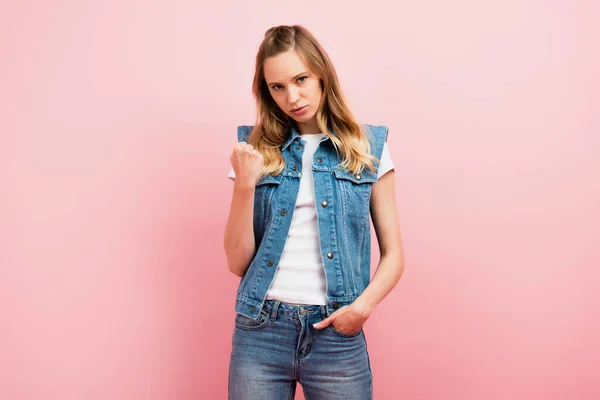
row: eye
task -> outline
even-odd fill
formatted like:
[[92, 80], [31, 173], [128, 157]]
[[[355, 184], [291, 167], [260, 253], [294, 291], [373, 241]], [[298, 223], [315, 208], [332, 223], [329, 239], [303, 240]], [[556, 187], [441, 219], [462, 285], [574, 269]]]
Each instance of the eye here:
[[279, 85], [275, 85], [271, 87], [273, 88], [272, 89], [277, 91], [281, 89], [277, 89], [281, 86]]
[[[298, 81], [303, 82], [305, 82], [303, 81], [309, 77], [305, 76], [302, 76], [304, 77], [300, 77], [299, 76]], [[302, 81], [299, 80], [303, 79], [302, 80]]]

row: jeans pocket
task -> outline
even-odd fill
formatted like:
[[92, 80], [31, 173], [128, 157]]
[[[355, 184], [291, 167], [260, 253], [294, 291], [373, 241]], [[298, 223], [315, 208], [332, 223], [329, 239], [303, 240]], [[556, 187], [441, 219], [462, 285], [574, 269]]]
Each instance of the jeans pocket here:
[[339, 331], [332, 325], [334, 324], [329, 324], [328, 327], [332, 332], [338, 336], [345, 338], [354, 338], [360, 336], [363, 331], [363, 328], [361, 327], [358, 332], [357, 332], [350, 334], [346, 334]]
[[262, 309], [257, 318], [258, 319], [253, 319], [242, 314], [236, 313], [235, 322], [235, 326], [240, 329], [245, 330], [258, 330], [262, 329], [267, 326], [270, 319], [268, 313], [263, 310]]

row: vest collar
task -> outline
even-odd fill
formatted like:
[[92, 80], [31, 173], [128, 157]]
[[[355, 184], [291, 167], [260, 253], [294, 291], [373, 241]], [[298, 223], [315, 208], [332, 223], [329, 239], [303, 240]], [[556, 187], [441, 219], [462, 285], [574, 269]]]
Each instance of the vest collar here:
[[[289, 129], [289, 133], [288, 136], [281, 148], [283, 152], [296, 138], [301, 138], [301, 136], [298, 132], [295, 125], [293, 123]], [[321, 141], [329, 140], [329, 136], [327, 135], [323, 137]], [[333, 131], [331, 129], [329, 134], [333, 135]]]

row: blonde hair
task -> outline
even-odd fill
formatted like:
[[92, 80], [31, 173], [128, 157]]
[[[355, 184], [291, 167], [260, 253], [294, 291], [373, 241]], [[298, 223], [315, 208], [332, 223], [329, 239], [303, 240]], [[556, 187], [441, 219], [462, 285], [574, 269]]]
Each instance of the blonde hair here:
[[362, 172], [365, 166], [375, 173], [375, 166], [371, 160], [380, 160], [371, 154], [371, 145], [368, 139], [368, 134], [363, 131], [348, 107], [340, 87], [336, 71], [327, 54], [312, 34], [305, 27], [298, 25], [289, 26], [281, 25], [268, 29], [260, 46], [256, 58], [256, 66], [252, 89], [256, 102], [256, 123], [247, 141], [263, 155], [265, 164], [262, 172], [263, 176], [267, 174], [277, 175], [285, 168], [285, 162], [280, 148], [287, 139], [289, 129], [294, 121], [280, 109], [270, 94], [264, 75], [264, 63], [266, 59], [290, 50], [296, 50], [307, 67], [321, 79], [322, 97], [316, 116], [318, 128], [329, 136], [338, 154], [342, 156], [341, 168], [346, 168], [356, 174]]

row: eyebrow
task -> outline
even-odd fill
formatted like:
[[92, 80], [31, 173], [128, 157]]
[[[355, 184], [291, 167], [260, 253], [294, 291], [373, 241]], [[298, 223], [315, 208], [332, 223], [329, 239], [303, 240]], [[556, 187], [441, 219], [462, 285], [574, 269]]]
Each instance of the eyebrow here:
[[[309, 73], [306, 71], [301, 73], [300, 73], [295, 76], [291, 79], [292, 81], [296, 79], [302, 75], [307, 74]], [[272, 82], [267, 84], [270, 86], [276, 84], [281, 84], [278, 82]]]

